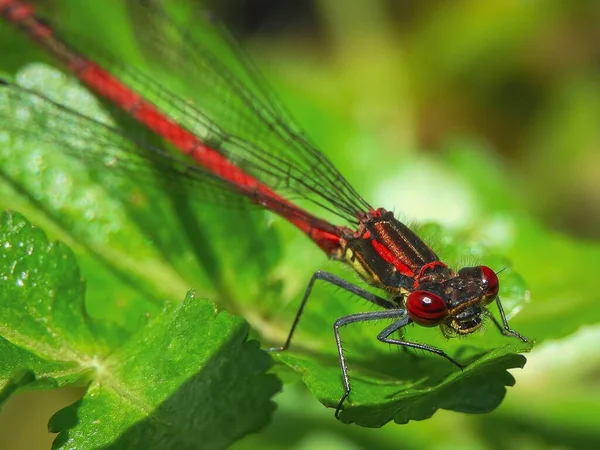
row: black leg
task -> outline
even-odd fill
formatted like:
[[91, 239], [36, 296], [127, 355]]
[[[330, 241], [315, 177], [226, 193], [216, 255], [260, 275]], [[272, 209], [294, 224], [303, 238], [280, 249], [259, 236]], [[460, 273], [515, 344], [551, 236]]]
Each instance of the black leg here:
[[338, 418], [343, 404], [351, 392], [351, 388], [346, 361], [344, 355], [343, 346], [339, 332], [340, 328], [349, 324], [353, 323], [386, 319], [401, 319], [392, 324], [395, 328], [391, 333], [411, 323], [410, 319], [403, 308], [394, 308], [385, 310], [353, 314], [339, 318], [334, 322], [334, 332], [339, 359], [343, 377], [344, 389], [344, 393], [337, 405], [334, 417]]
[[333, 274], [319, 270], [313, 274], [306, 288], [300, 305], [293, 322], [287, 338], [283, 346], [270, 348], [266, 351], [284, 351], [288, 349], [308, 299], [309, 298], [314, 284], [318, 279], [335, 285], [360, 297], [385, 309], [390, 309], [396, 307], [393, 303], [359, 287]]
[[510, 328], [501, 302], [499, 297], [497, 297], [496, 302], [500, 315], [502, 323], [498, 323], [497, 319], [490, 313], [487, 314], [492, 320], [495, 325], [500, 331], [503, 335], [508, 336], [516, 337], [524, 342], [530, 342], [527, 338], [516, 331]]
[[377, 337], [379, 341], [390, 344], [398, 345], [409, 348], [413, 348], [429, 352], [441, 356], [462, 370], [464, 366], [444, 352], [444, 351], [435, 347], [424, 344], [406, 341], [402, 339], [390, 339], [389, 336], [400, 328], [404, 327], [408, 323], [403, 323], [405, 320], [400, 320], [384, 328]]

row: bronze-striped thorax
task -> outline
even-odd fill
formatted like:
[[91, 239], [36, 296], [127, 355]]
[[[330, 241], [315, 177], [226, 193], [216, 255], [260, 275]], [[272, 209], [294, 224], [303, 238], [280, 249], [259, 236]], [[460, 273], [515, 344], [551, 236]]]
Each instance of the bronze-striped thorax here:
[[403, 294], [419, 288], [422, 283], [440, 283], [452, 277], [453, 273], [423, 241], [409, 228], [394, 217], [392, 213], [379, 208], [365, 215], [357, 233], [344, 242], [344, 259], [369, 283], [395, 294]]

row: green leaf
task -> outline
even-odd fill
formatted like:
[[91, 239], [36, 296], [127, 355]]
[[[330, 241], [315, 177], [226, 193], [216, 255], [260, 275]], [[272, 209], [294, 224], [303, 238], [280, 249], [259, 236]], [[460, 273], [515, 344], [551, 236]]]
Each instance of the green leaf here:
[[17, 214], [5, 213], [0, 218], [0, 300], [1, 304], [0, 379], [4, 385], [2, 399], [19, 390], [87, 384], [87, 393], [79, 402], [55, 414], [50, 423], [51, 432], [59, 432], [54, 448], [97, 448], [102, 445], [117, 448], [224, 448], [240, 437], [265, 425], [274, 409], [270, 397], [280, 389], [280, 383], [274, 376], [264, 374], [270, 367], [270, 358], [258, 348], [257, 341], [247, 341], [248, 327], [243, 320], [224, 312], [218, 313], [214, 305], [189, 294], [183, 303], [168, 302], [160, 313], [137, 333], [129, 336], [121, 331], [104, 326], [87, 315], [84, 299], [84, 287], [77, 265], [69, 248], [59, 243], [50, 244], [44, 234]]
[[[353, 423], [368, 427], [379, 427], [391, 420], [401, 424], [414, 420], [422, 420], [430, 418], [439, 408], [474, 414], [486, 413], [495, 409], [502, 401], [506, 393], [505, 387], [514, 385], [515, 379], [505, 370], [515, 368], [522, 368], [526, 360], [522, 355], [506, 354], [502, 351], [495, 351], [472, 363], [463, 372], [444, 361], [418, 361], [423, 356], [407, 355], [394, 355], [388, 358], [366, 359], [364, 366], [356, 370], [352, 380], [351, 400], [346, 402], [339, 418], [346, 423]], [[339, 397], [333, 397], [331, 388], [335, 383], [339, 384], [339, 367], [330, 367], [304, 360], [285, 357], [286, 364], [305, 365], [308, 369], [303, 378], [311, 390], [322, 399], [327, 406], [335, 408], [342, 394], [341, 386], [337, 389]], [[426, 375], [428, 371], [434, 376]]]

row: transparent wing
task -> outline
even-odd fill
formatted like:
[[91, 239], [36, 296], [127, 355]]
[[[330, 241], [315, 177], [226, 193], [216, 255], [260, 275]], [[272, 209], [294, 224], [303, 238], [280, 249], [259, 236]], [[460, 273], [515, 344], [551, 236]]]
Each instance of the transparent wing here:
[[223, 204], [238, 207], [249, 204], [248, 200], [233, 190], [231, 185], [195, 164], [175, 157], [164, 148], [133, 140], [131, 136], [117, 128], [81, 114], [34, 91], [0, 79], [0, 132], [29, 139], [33, 142], [50, 144], [60, 152], [73, 156], [92, 167], [104, 167], [108, 170], [116, 171], [123, 176], [134, 176], [136, 181], [156, 182], [158, 170], [162, 179], [166, 180], [170, 191], [185, 193], [193, 193], [192, 199], [196, 201]]
[[[356, 217], [370, 207], [349, 184], [326, 157], [310, 142], [269, 89], [263, 79], [213, 17], [197, 9], [185, 9], [191, 2], [169, 1], [164, 5], [148, 0], [129, 0], [127, 4], [134, 24], [135, 36], [147, 56], [156, 63], [156, 74], [166, 68], [168, 73], [162, 72], [164, 76], [149, 75], [111, 56], [101, 45], [58, 31], [58, 35], [70, 43], [75, 43], [75, 49], [105, 66], [126, 84], [143, 95], [174, 120], [197, 135], [200, 140], [210, 145], [258, 180], [288, 199], [305, 199], [350, 223], [357, 223]], [[191, 97], [182, 97], [177, 86], [189, 86]], [[155, 80], [162, 78], [169, 81], [160, 83]]]

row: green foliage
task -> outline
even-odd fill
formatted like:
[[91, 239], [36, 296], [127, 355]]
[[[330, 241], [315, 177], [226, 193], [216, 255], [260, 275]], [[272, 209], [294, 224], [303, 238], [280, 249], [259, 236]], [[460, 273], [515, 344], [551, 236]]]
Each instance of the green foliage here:
[[[287, 52], [276, 55], [271, 70], [290, 71], [296, 87], [283, 87], [292, 109], [326, 153], [372, 204], [395, 208], [402, 219], [419, 217], [421, 232], [452, 267], [483, 263], [501, 271], [501, 297], [512, 327], [539, 344], [522, 372], [523, 355], [531, 346], [501, 335], [490, 323], [478, 334], [448, 341], [435, 330], [407, 329], [407, 338], [442, 347], [469, 367], [462, 372], [434, 356], [400, 351], [377, 342], [375, 336], [386, 324], [348, 327], [342, 331], [353, 388], [340, 420], [374, 428], [390, 421], [409, 424], [376, 431], [340, 425], [293, 381], [300, 377], [322, 404], [335, 408], [343, 390], [331, 325], [336, 317], [372, 308], [337, 290], [317, 285], [290, 351], [275, 356], [277, 375], [288, 383], [272, 426], [238, 443], [236, 448], [289, 448], [302, 440], [307, 448], [421, 448], [450, 445], [466, 448], [543, 448], [554, 445], [591, 449], [600, 439], [595, 421], [600, 403], [595, 374], [599, 369], [597, 333], [581, 328], [600, 322], [600, 296], [594, 276], [600, 261], [600, 246], [555, 231], [530, 212], [576, 224], [575, 229], [592, 230], [598, 203], [593, 201], [596, 160], [597, 72], [584, 65], [585, 52], [576, 52], [580, 66], [559, 78], [553, 65], [545, 79], [541, 67], [556, 59], [544, 56], [545, 42], [570, 33], [564, 29], [560, 2], [513, 3], [488, 9], [473, 1], [421, 12], [411, 30], [405, 22], [395, 28], [377, 13], [377, 1], [362, 9], [358, 2], [342, 2], [342, 10], [323, 12], [340, 47], [322, 71]], [[3, 102], [0, 116], [29, 110], [37, 139], [26, 139], [0, 126], [0, 206], [22, 212], [52, 237], [68, 244], [77, 256], [81, 276], [64, 244], [49, 246], [42, 232], [23, 226], [47, 249], [71, 262], [40, 267], [38, 276], [57, 284], [51, 296], [38, 287], [24, 300], [8, 295], [27, 271], [11, 269], [10, 289], [2, 287], [2, 402], [18, 391], [85, 384], [89, 390], [83, 400], [53, 416], [51, 430], [61, 431], [56, 445], [80, 442], [92, 433], [99, 413], [106, 422], [105, 441], [131, 448], [149, 427], [179, 446], [193, 448], [205, 431], [223, 431], [221, 447], [265, 424], [271, 407], [267, 399], [278, 389], [273, 379], [263, 376], [269, 360], [245, 339], [246, 325], [224, 313], [215, 315], [213, 305], [189, 297], [182, 303], [172, 303], [191, 287], [247, 321], [273, 345], [283, 343], [303, 289], [314, 269], [325, 269], [361, 283], [348, 269], [326, 262], [317, 249], [279, 219], [246, 210], [220, 210], [195, 201], [193, 191], [162, 188], [172, 182], [159, 173], [137, 180], [66, 154], [53, 136], [42, 136], [51, 125], [33, 104]], [[128, 131], [135, 126], [107, 113], [105, 106], [62, 74], [41, 65], [20, 67], [46, 57], [16, 34], [1, 27], [2, 70], [21, 83], [76, 106], [79, 111]], [[128, 61], [142, 61], [124, 11], [71, 3], [72, 14], [62, 14], [62, 20], [78, 25], [77, 34], [97, 29], [96, 38]], [[436, 154], [422, 154], [414, 127], [436, 134], [439, 120], [448, 127]], [[501, 159], [479, 142], [490, 126], [508, 149]], [[178, 84], [177, 74], [159, 70], [156, 76], [186, 98], [193, 97], [194, 86]], [[206, 377], [236, 388], [211, 400], [211, 408], [194, 408], [219, 392], [205, 386]], [[584, 6], [572, 6], [565, 23], [575, 23]], [[189, 426], [169, 435], [173, 417]], [[474, 122], [476, 131], [454, 131], [457, 124]], [[470, 416], [444, 413], [438, 409], [493, 414]], [[43, 320], [56, 316], [61, 328], [42, 327]], [[583, 216], [571, 214], [579, 203], [586, 205]], [[215, 358], [224, 357], [229, 365], [214, 367]], [[81, 277], [88, 287], [84, 307]], [[66, 305], [47, 307], [52, 298]], [[585, 48], [577, 40], [565, 48]], [[260, 384], [242, 377], [254, 373]]]
[[211, 448], [224, 448], [240, 437], [265, 425], [274, 409], [270, 397], [279, 390], [280, 384], [274, 376], [264, 374], [271, 364], [268, 356], [258, 349], [258, 342], [247, 340], [248, 326], [243, 320], [216, 310], [215, 305], [190, 293], [182, 303], [170, 302], [138, 332], [130, 335], [96, 321], [87, 314], [84, 297], [85, 286], [72, 253], [64, 244], [50, 244], [42, 231], [33, 227], [19, 215], [6, 213], [0, 217], [0, 260], [2, 335], [0, 343], [1, 367], [0, 378], [4, 387], [1, 398], [5, 401], [11, 393], [28, 389], [46, 389], [64, 386], [87, 385], [86, 395], [76, 403], [56, 413], [50, 421], [49, 430], [58, 434], [53, 448], [96, 448], [107, 445], [117, 448], [199, 448], [199, 442]]

